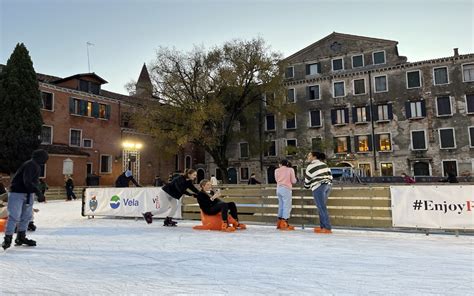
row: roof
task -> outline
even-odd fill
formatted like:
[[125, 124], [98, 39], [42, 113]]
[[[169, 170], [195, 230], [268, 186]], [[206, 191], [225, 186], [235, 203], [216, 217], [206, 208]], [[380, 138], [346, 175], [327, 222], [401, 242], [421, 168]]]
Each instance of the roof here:
[[45, 150], [50, 154], [70, 155], [89, 156], [90, 156], [90, 154], [81, 150], [80, 149], [75, 147], [71, 147], [67, 145], [59, 144], [54, 144], [52, 145], [40, 145], [40, 148]]
[[329, 39], [333, 39], [337, 38], [342, 39], [350, 39], [354, 40], [355, 39], [359, 40], [374, 41], [383, 43], [387, 43], [387, 45], [397, 45], [398, 41], [391, 40], [385, 39], [375, 38], [363, 36], [347, 34], [335, 32], [333, 32], [325, 37], [313, 43], [308, 46], [289, 56], [284, 59], [286, 60], [290, 59], [307, 51], [315, 47], [316, 47], [325, 42]]
[[108, 83], [108, 82], [93, 72], [91, 73], [85, 73], [77, 74], [54, 81], [54, 84], [57, 84], [68, 80], [75, 79], [79, 79], [85, 77], [89, 77], [93, 78], [97, 80], [102, 84]]

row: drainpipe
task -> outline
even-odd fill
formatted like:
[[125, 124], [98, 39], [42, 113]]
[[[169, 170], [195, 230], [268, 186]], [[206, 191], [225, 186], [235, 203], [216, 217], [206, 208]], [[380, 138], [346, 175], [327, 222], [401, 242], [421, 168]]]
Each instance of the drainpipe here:
[[372, 89], [371, 72], [369, 69], [368, 73], [369, 83], [369, 96], [370, 110], [371, 126], [372, 144], [373, 154], [374, 172], [373, 176], [379, 176], [378, 171], [376, 153], [375, 131], [374, 120], [373, 116], [374, 112], [374, 106], [373, 104]]

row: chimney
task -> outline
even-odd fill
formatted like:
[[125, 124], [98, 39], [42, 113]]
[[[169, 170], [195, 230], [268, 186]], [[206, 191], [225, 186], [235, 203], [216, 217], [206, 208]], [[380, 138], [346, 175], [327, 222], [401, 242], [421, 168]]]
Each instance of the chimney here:
[[458, 57], [459, 55], [458, 48], [454, 48], [453, 51], [454, 49], [454, 57]]

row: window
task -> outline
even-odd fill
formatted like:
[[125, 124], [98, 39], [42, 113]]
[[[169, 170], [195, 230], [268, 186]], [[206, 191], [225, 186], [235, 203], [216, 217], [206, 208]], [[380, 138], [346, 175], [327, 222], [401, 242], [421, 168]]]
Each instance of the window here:
[[296, 129], [296, 114], [291, 115], [287, 116], [285, 123], [285, 128], [288, 129]]
[[375, 90], [376, 94], [378, 92], [386, 92], [388, 91], [387, 80], [387, 76], [385, 75], [383, 76], [375, 76], [374, 78]]
[[421, 87], [421, 78], [420, 71], [418, 70], [414, 71], [411, 71], [406, 73], [407, 84], [407, 88], [417, 88]]
[[392, 176], [394, 175], [393, 170], [393, 163], [387, 163], [383, 162], [380, 164], [381, 172], [381, 176]]
[[112, 156], [110, 155], [101, 155], [100, 169], [100, 173], [111, 173], [112, 171]]
[[312, 85], [314, 86], [310, 86], [306, 89], [308, 89], [308, 100], [319, 100], [320, 98], [320, 86], [318, 85]]
[[249, 168], [247, 167], [241, 167], [240, 170], [240, 179], [243, 180], [248, 180], [249, 178]]
[[246, 142], [244, 142], [239, 144], [240, 150], [240, 158], [248, 158], [249, 156], [249, 144]]
[[443, 129], [439, 129], [440, 149], [452, 149], [456, 148], [454, 128], [441, 128]]
[[186, 157], [185, 155], [185, 169], [193, 168], [192, 167], [192, 160], [191, 156], [187, 155]]
[[424, 99], [419, 101], [409, 101], [405, 103], [406, 115], [407, 119], [411, 119], [422, 118], [426, 116], [426, 110], [425, 103]]
[[345, 96], [345, 85], [344, 81], [339, 81], [341, 82], [334, 82], [333, 85], [333, 91], [334, 97], [341, 97]]
[[391, 104], [380, 104], [382, 105], [377, 105], [377, 112], [376, 121], [388, 121], [392, 119], [393, 118]]
[[474, 126], [470, 126], [469, 128], [468, 126], [469, 136], [469, 146], [472, 148], [474, 148]]
[[293, 78], [294, 76], [294, 67], [287, 67], [285, 73], [285, 78]]
[[362, 54], [360, 55], [352, 56], [352, 68], [364, 67], [364, 58]]
[[292, 103], [294, 103], [296, 98], [295, 95], [295, 89], [288, 89], [287, 94], [287, 102]]
[[267, 114], [265, 119], [266, 121], [265, 130], [268, 131], [274, 131], [275, 129], [275, 116], [272, 114], [268, 115]]
[[359, 136], [354, 136], [355, 147], [355, 151], [358, 152], [365, 152], [372, 151], [372, 136], [370, 135], [357, 135]]
[[287, 156], [294, 155], [297, 153], [297, 140], [295, 139], [287, 139], [286, 142], [287, 149], [286, 154]]
[[86, 148], [92, 148], [93, 146], [93, 140], [91, 139], [83, 139], [83, 147]]
[[321, 121], [321, 111], [319, 110], [313, 110], [309, 112], [310, 120], [310, 127], [320, 127], [322, 126]]
[[447, 173], [452, 173], [457, 176], [458, 174], [457, 161], [455, 160], [442, 160], [443, 168], [443, 176], [447, 176], [449, 174]]
[[423, 130], [420, 130], [416, 131], [411, 131], [411, 142], [412, 150], [427, 150], [426, 140], [425, 131]]
[[45, 110], [53, 111], [53, 95], [52, 93], [44, 92], [42, 90], [41, 95], [42, 102], [42, 106], [41, 108]]
[[354, 95], [361, 95], [366, 93], [365, 86], [365, 79], [357, 79], [353, 81], [354, 93]]
[[331, 114], [332, 124], [335, 125], [341, 125], [349, 123], [348, 108], [344, 108], [342, 109], [335, 109], [331, 110]]
[[276, 156], [276, 142], [277, 141], [273, 140], [268, 143], [268, 147], [265, 152], [264, 155], [265, 156]]
[[379, 134], [375, 135], [377, 152], [378, 151], [382, 151], [381, 152], [387, 151], [391, 151], [392, 149], [391, 141], [391, 137], [389, 133], [385, 133], [387, 134]]
[[452, 114], [451, 105], [451, 101], [449, 96], [444, 96], [440, 97], [437, 97], [436, 100], [437, 112], [437, 116], [451, 116]]
[[367, 123], [369, 120], [370, 122], [370, 107], [368, 106], [363, 106], [361, 107], [353, 107], [353, 122], [356, 123]]
[[82, 130], [76, 129], [70, 129], [70, 138], [69, 145], [72, 146], [80, 147], [81, 146]]
[[448, 71], [447, 67], [441, 67], [439, 68], [434, 68], [433, 70], [434, 80], [434, 84], [437, 85], [448, 84]]
[[350, 137], [348, 136], [344, 136], [340, 137], [335, 137], [334, 140], [334, 153], [346, 153], [350, 152]]
[[312, 64], [307, 64], [306, 67], [306, 75], [315, 75], [319, 73], [321, 73], [320, 64], [321, 63], [314, 63]]
[[467, 95], [466, 96], [466, 105], [467, 113], [470, 114], [474, 113], [474, 94], [469, 94]]
[[264, 94], [264, 105], [266, 105], [264, 106], [271, 105], [273, 101], [274, 103], [275, 93], [271, 93], [269, 92]]
[[474, 81], [474, 64], [464, 64], [466, 65], [462, 65], [463, 73], [463, 81], [465, 82], [469, 82]]
[[95, 102], [91, 102], [71, 97], [69, 103], [69, 113], [71, 114], [91, 117], [98, 118], [106, 119], [110, 119], [111, 106], [109, 105], [102, 104]]
[[311, 147], [312, 151], [323, 151], [323, 146], [322, 139], [321, 137], [311, 138]]
[[41, 139], [41, 144], [52, 144], [53, 131], [53, 127], [51, 126], [44, 125], [42, 126]]
[[99, 104], [99, 111], [98, 118], [106, 119], [107, 118], [106, 113], [107, 115], [107, 105], [103, 104]]
[[373, 53], [373, 59], [374, 65], [381, 64], [385, 64], [386, 62], [385, 51], [378, 51]]
[[79, 89], [81, 91], [95, 94], [99, 94], [100, 90], [100, 85], [96, 83], [90, 82], [91, 81], [80, 80]]
[[359, 163], [358, 166], [360, 170], [360, 176], [363, 177], [370, 177], [371, 175], [371, 168], [370, 163]]
[[332, 60], [332, 71], [335, 71], [344, 70], [343, 59], [341, 58], [337, 58]]

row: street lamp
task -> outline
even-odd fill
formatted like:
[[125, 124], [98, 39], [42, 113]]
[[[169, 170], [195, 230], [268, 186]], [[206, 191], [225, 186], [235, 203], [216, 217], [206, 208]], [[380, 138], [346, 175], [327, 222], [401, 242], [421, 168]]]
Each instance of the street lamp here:
[[[143, 148], [143, 144], [139, 142], [125, 141], [123, 143], [122, 141], [123, 153], [123, 170], [127, 169], [132, 171], [134, 176], [137, 181], [138, 182], [139, 182], [140, 176], [140, 149]], [[132, 165], [133, 163], [133, 167], [132, 169]]]

